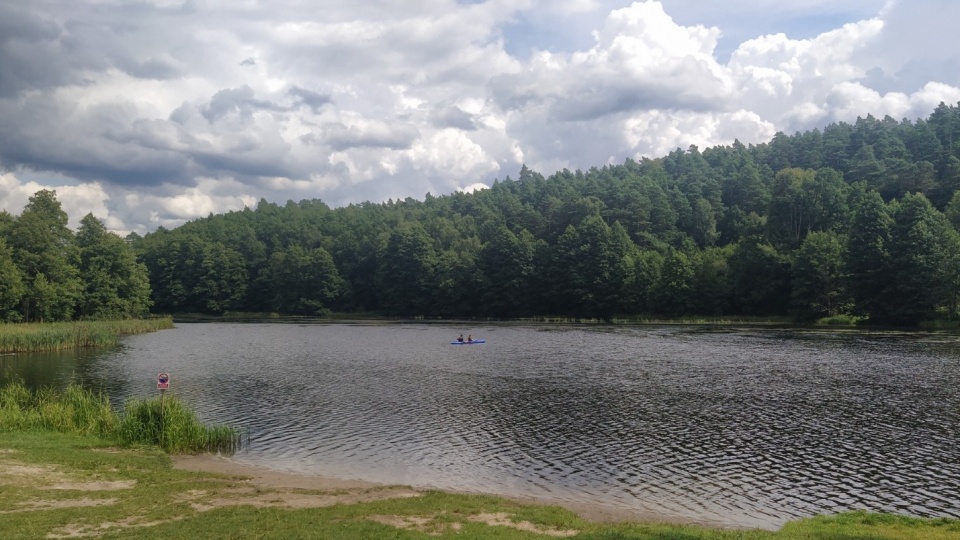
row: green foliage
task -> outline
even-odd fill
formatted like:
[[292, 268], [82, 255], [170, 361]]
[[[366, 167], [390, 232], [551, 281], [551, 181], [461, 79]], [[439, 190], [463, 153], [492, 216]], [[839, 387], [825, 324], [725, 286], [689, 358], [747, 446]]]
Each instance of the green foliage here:
[[734, 250], [733, 246], [709, 248], [696, 254], [692, 260], [693, 274], [691, 280], [692, 292], [692, 312], [697, 314], [718, 316], [731, 312], [731, 277], [730, 260]]
[[420, 223], [404, 223], [391, 233], [384, 250], [379, 257], [379, 261], [376, 280], [380, 294], [380, 307], [389, 314], [426, 315], [430, 313], [430, 301], [433, 296], [435, 272], [438, 264], [437, 255], [430, 238]]
[[923, 194], [914, 195], [908, 194], [895, 206], [893, 226], [891, 232], [888, 273], [891, 279], [887, 289], [889, 296], [884, 310], [885, 322], [902, 325], [914, 325], [919, 321], [931, 319], [946, 300], [952, 309], [956, 310], [956, 296], [957, 254], [960, 250], [960, 244], [955, 231], [941, 213], [935, 210]]
[[530, 315], [529, 307], [532, 296], [531, 288], [534, 271], [534, 259], [536, 251], [533, 236], [524, 229], [518, 237], [506, 227], [500, 225], [480, 251], [478, 266], [484, 277], [482, 285], [482, 310], [492, 316], [504, 318]]
[[659, 277], [656, 283], [653, 304], [656, 312], [673, 316], [689, 315], [692, 311], [693, 305], [693, 280], [695, 273], [693, 265], [687, 255], [677, 250], [672, 250], [665, 259], [660, 269]]
[[76, 244], [80, 251], [80, 277], [84, 285], [77, 308], [79, 317], [86, 319], [116, 319], [141, 317], [147, 314], [151, 305], [149, 281], [146, 267], [136, 260], [135, 254], [119, 236], [109, 232], [97, 218], [89, 214], [81, 220], [81, 225], [76, 237]]
[[618, 225], [614, 228], [609, 227], [600, 216], [595, 215], [586, 218], [576, 226], [570, 225], [558, 240], [555, 249], [551, 277], [553, 288], [551, 292], [558, 313], [582, 317], [608, 318], [615, 313], [628, 271], [628, 254], [633, 247], [626, 236], [625, 230]]
[[26, 288], [21, 270], [15, 264], [10, 250], [1, 236], [0, 239], [0, 321], [13, 319], [15, 314], [14, 310], [26, 293]]
[[751, 236], [740, 241], [733, 252], [730, 262], [732, 281], [733, 304], [744, 314], [753, 315], [772, 315], [783, 314], [788, 310], [790, 294], [790, 262], [773, 246], [763, 238], [756, 236]]
[[270, 260], [267, 272], [267, 281], [272, 291], [272, 299], [271, 308], [282, 313], [309, 315], [321, 315], [329, 312], [329, 306], [340, 296], [343, 285], [332, 258], [322, 246], [306, 252], [296, 244], [288, 248], [275, 251]]
[[76, 318], [89, 319], [107, 319], [141, 317], [148, 313], [150, 288], [145, 267], [136, 261], [134, 253], [124, 240], [106, 230], [92, 214], [83, 218], [78, 235], [74, 235], [67, 227], [67, 215], [61, 208], [54, 191], [40, 190], [32, 196], [20, 216], [15, 218], [5, 213], [0, 222], [0, 321], [68, 321]]
[[892, 218], [880, 195], [874, 191], [865, 191], [860, 185], [860, 190], [856, 193], [852, 207], [853, 213], [850, 231], [848, 238], [848, 261], [846, 266], [849, 280], [848, 288], [854, 300], [856, 313], [880, 320], [885, 319], [888, 306], [887, 296], [889, 292], [891, 277], [888, 271], [890, 254]]
[[846, 288], [847, 280], [844, 263], [846, 256], [844, 239], [832, 232], [812, 232], [805, 239], [799, 249], [793, 262], [792, 273], [792, 302], [797, 318], [802, 321], [809, 321], [826, 317], [832, 317], [848, 312], [851, 304]]
[[8, 244], [12, 249], [14, 261], [25, 279], [26, 290], [21, 300], [21, 313], [23, 320], [59, 321], [72, 319], [73, 310], [82, 286], [78, 269], [78, 252], [73, 242], [73, 234], [67, 227], [67, 215], [61, 208], [54, 191], [42, 190], [33, 195], [22, 213], [9, 228]]

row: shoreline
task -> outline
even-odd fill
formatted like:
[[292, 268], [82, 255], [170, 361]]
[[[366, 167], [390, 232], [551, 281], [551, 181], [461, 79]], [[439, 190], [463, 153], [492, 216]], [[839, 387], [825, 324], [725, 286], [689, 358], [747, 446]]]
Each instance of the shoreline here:
[[[246, 477], [246, 482], [255, 488], [278, 489], [297, 489], [323, 491], [330, 490], [366, 490], [390, 487], [406, 487], [360, 480], [351, 480], [322, 476], [283, 472], [257, 465], [242, 464], [220, 455], [201, 454], [197, 455], [170, 455], [174, 469], [194, 472], [211, 473], [235, 477]], [[498, 497], [529, 505], [554, 506], [570, 510], [585, 520], [598, 523], [611, 524], [629, 522], [638, 522], [677, 525], [694, 525], [722, 529], [744, 529], [749, 528], [705, 519], [687, 518], [656, 512], [618, 508], [600, 504], [579, 503], [528, 496], [513, 496], [507, 494], [453, 491], [434, 488], [408, 487], [416, 492], [441, 491], [464, 495], [486, 495]], [[768, 527], [752, 527], [768, 530], [776, 530]]]

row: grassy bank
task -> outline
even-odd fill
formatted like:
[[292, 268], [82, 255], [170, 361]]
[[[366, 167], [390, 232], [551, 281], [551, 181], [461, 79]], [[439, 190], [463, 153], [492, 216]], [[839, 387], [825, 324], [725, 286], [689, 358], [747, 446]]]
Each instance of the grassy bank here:
[[69, 434], [97, 436], [120, 446], [155, 445], [169, 452], [233, 451], [239, 445], [239, 435], [234, 429], [219, 426], [209, 427], [200, 422], [194, 413], [175, 397], [154, 398], [147, 400], [129, 399], [122, 412], [114, 410], [106, 396], [72, 385], [62, 392], [48, 388], [35, 391], [28, 390], [22, 382], [13, 382], [0, 387], [0, 434], [34, 431], [50, 431]]
[[144, 333], [173, 328], [172, 317], [108, 321], [87, 321], [48, 323], [0, 324], [0, 353], [12, 353], [60, 350], [89, 347], [99, 347], [116, 345], [122, 336]]
[[641, 523], [606, 524], [589, 522], [562, 508], [523, 504], [496, 497], [460, 495], [398, 487], [315, 489], [259, 485], [240, 477], [172, 469], [170, 457], [155, 447], [119, 449], [111, 441], [93, 436], [31, 431], [3, 434], [0, 445], [0, 539], [23, 539], [75, 537], [165, 539], [222, 538], [243, 539], [337, 538], [345, 540], [379, 538], [539, 539], [561, 537], [598, 540], [684, 540], [941, 539], [960, 539], [960, 522], [948, 520], [928, 520], [858, 513], [790, 522], [779, 531], [710, 529], [705, 527]]

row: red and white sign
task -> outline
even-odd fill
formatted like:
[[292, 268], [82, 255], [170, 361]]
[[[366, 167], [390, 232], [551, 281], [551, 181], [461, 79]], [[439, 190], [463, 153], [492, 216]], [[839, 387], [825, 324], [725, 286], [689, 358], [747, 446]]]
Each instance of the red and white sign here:
[[170, 376], [166, 373], [159, 373], [157, 380], [157, 388], [160, 390], [167, 390], [169, 387]]

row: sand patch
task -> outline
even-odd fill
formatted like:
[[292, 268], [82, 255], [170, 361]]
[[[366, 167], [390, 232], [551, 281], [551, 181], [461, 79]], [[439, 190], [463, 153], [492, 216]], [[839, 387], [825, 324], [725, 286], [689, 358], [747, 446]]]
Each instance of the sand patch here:
[[160, 521], [143, 521], [143, 516], [135, 516], [114, 522], [105, 522], [94, 525], [83, 523], [73, 523], [57, 529], [46, 535], [46, 538], [53, 539], [92, 537], [99, 536], [112, 529], [126, 529], [148, 527], [154, 526], [179, 520], [181, 518], [174, 518], [170, 520]]
[[133, 488], [136, 484], [136, 480], [105, 481], [101, 480], [78, 481], [55, 467], [47, 465], [38, 465], [26, 464], [16, 460], [0, 456], [0, 485], [10, 485], [15, 487], [54, 490], [94, 491], [109, 491]]
[[412, 530], [432, 536], [439, 536], [449, 531], [458, 532], [462, 529], [461, 523], [448, 523], [436, 521], [435, 517], [423, 516], [378, 515], [376, 516], [369, 516], [369, 520], [385, 525], [400, 529], [408, 530]]
[[[367, 518], [372, 521], [400, 529], [411, 530], [430, 535], [440, 535], [449, 531], [459, 532], [462, 528], [462, 524], [438, 521], [436, 516], [411, 516], [389, 515], [378, 515]], [[570, 537], [576, 535], [580, 531], [572, 530], [563, 530], [550, 527], [539, 526], [527, 521], [515, 522], [510, 519], [510, 515], [506, 513], [479, 514], [467, 517], [469, 521], [477, 522], [492, 526], [510, 527], [522, 531], [554, 537]]]
[[527, 521], [514, 522], [510, 520], [510, 515], [506, 513], [487, 513], [470, 516], [468, 519], [472, 521], [484, 523], [490, 526], [501, 526], [514, 528], [518, 530], [555, 537], [570, 537], [576, 535], [580, 531], [572, 530], [563, 530], [550, 527], [539, 526]]
[[15, 460], [0, 458], [0, 485], [8, 485], [21, 488], [32, 487], [36, 488], [55, 483], [69, 481], [68, 477], [54, 467], [42, 465], [30, 465]]
[[174, 469], [212, 473], [236, 477], [256, 486], [271, 488], [293, 488], [318, 490], [372, 488], [380, 486], [379, 484], [357, 480], [347, 480], [316, 476], [308, 476], [281, 472], [268, 469], [240, 464], [223, 457], [206, 454], [199, 455], [171, 455]]
[[332, 506], [338, 504], [355, 504], [395, 498], [406, 498], [423, 496], [421, 492], [401, 487], [392, 488], [320, 490], [282, 489], [264, 489], [258, 486], [245, 486], [237, 488], [229, 488], [212, 492], [203, 490], [193, 490], [183, 493], [177, 498], [178, 502], [188, 503], [195, 511], [202, 512], [229, 506], [247, 505], [262, 508], [270, 507], [292, 509], [318, 508]]
[[241, 487], [210, 491], [194, 490], [183, 495], [182, 502], [188, 502], [196, 511], [205, 511], [226, 506], [249, 505], [260, 507], [280, 507], [292, 509], [327, 507], [338, 504], [355, 504], [395, 498], [423, 497], [423, 492], [407, 487], [378, 485], [370, 482], [291, 474], [238, 464], [222, 457], [210, 455], [178, 455], [172, 457], [175, 469], [221, 474], [231, 477]]
[[63, 482], [53, 485], [45, 487], [42, 489], [59, 490], [92, 491], [109, 491], [131, 489], [136, 486], [136, 480], [121, 480], [119, 481], [104, 481], [82, 482]]
[[34, 500], [17, 503], [17, 509], [4, 511], [0, 511], [0, 514], [6, 514], [18, 512], [49, 510], [69, 508], [105, 506], [113, 505], [117, 503], [117, 499], [113, 498], [103, 499], [98, 499], [82, 498], [80, 499], [52, 500]]

